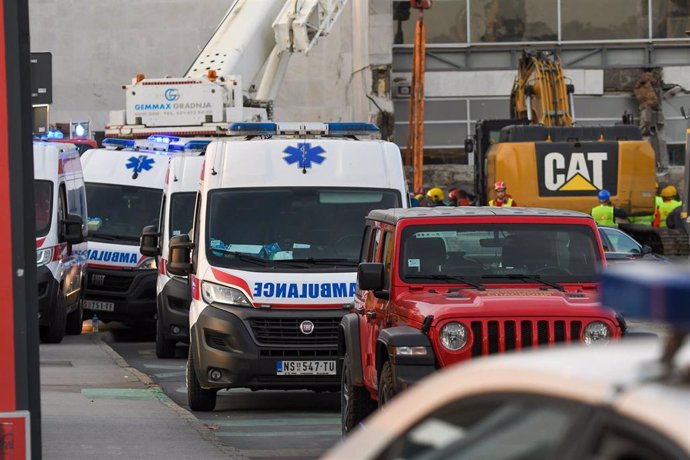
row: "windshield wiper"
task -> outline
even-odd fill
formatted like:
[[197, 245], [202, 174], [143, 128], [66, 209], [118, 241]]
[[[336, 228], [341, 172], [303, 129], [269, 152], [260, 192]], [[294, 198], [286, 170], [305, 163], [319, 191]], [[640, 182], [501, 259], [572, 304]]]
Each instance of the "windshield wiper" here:
[[111, 241], [120, 240], [133, 241], [138, 242], [139, 238], [135, 236], [127, 235], [110, 234], [97, 232], [88, 232], [91, 237], [99, 238]]
[[255, 256], [237, 251], [232, 251], [224, 249], [218, 248], [213, 248], [213, 247], [209, 249], [212, 251], [217, 251], [221, 252], [225, 255], [231, 255], [242, 261], [254, 263], [260, 265], [270, 265], [270, 261], [267, 260], [260, 257]]
[[355, 266], [359, 264], [359, 261], [351, 259], [341, 258], [303, 258], [299, 259], [290, 259], [285, 261], [298, 262], [311, 264], [318, 265], [338, 265]]
[[494, 275], [482, 275], [482, 278], [489, 278], [494, 279], [498, 278], [517, 279], [525, 281], [528, 280], [536, 281], [554, 288], [562, 292], [565, 292], [565, 288], [561, 285], [557, 283], [548, 281], [542, 279], [540, 275], [520, 274], [498, 274]]
[[465, 277], [457, 275], [435, 274], [430, 274], [428, 275], [409, 275], [404, 277], [407, 279], [425, 279], [438, 280], [455, 281], [459, 281], [463, 283], [473, 287], [481, 291], [487, 290], [482, 284], [469, 281]]

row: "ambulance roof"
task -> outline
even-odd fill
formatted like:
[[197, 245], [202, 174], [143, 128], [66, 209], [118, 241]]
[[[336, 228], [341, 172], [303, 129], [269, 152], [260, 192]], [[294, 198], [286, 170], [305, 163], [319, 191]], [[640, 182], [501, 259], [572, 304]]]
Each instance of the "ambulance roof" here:
[[151, 188], [163, 188], [168, 165], [170, 158], [170, 153], [143, 152], [127, 149], [123, 150], [101, 149], [88, 150], [81, 156], [85, 182], [91, 183], [115, 184]]
[[77, 149], [73, 144], [65, 143], [33, 142], [34, 166], [34, 175], [35, 179], [54, 180], [59, 173], [64, 172], [76, 172], [80, 170], [79, 157], [79, 153]]
[[192, 153], [188, 154], [177, 154], [170, 158], [169, 171], [166, 181], [166, 193], [171, 193], [187, 191], [194, 191], [198, 190], [200, 183], [201, 172], [205, 158], [204, 156], [198, 153]]
[[290, 187], [339, 186], [404, 190], [404, 179], [400, 151], [394, 143], [377, 140], [361, 140], [338, 138], [302, 137], [263, 139], [231, 139], [215, 141], [208, 146], [206, 153], [205, 181], [208, 188], [274, 187]]

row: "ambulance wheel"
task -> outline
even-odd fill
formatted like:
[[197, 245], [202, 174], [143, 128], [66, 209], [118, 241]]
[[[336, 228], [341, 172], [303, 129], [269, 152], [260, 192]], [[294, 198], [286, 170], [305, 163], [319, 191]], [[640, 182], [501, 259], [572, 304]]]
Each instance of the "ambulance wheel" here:
[[82, 331], [83, 315], [83, 301], [80, 296], [78, 300], [78, 305], [76, 309], [72, 312], [67, 315], [66, 324], [66, 335], [80, 335]]
[[190, 344], [186, 370], [186, 379], [188, 399], [189, 408], [193, 411], [213, 411], [216, 404], [217, 394], [217, 390], [213, 389], [203, 389], [198, 380], [195, 370], [193, 344]]
[[176, 345], [176, 341], [167, 339], [166, 338], [163, 332], [163, 326], [160, 320], [156, 320], [156, 356], [161, 359], [175, 358]]
[[390, 361], [386, 361], [383, 366], [381, 372], [379, 383], [379, 407], [380, 407], [388, 403], [396, 394], [393, 379], [392, 365], [391, 365]]
[[341, 379], [341, 419], [342, 435], [347, 434], [376, 409], [376, 404], [371, 398], [366, 388], [362, 387], [354, 386], [352, 382], [352, 377], [350, 369], [350, 357], [347, 351], [343, 360]]
[[42, 326], [39, 331], [40, 340], [45, 343], [60, 343], [64, 337], [66, 330], [66, 304], [64, 296], [60, 289], [55, 304], [55, 308], [52, 315], [50, 323], [48, 326]]

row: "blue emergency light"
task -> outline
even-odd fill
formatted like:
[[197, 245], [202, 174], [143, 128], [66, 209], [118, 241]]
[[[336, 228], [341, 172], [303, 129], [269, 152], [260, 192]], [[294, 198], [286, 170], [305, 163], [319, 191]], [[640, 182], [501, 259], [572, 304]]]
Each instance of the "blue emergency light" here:
[[170, 136], [158, 135], [152, 135], [147, 138], [148, 141], [153, 142], [167, 144], [172, 144], [181, 141], [179, 137]]
[[124, 148], [135, 148], [135, 139], [123, 139], [111, 138], [107, 138], [103, 140], [102, 145], [107, 147]]
[[191, 150], [205, 150], [208, 145], [211, 141], [209, 140], [190, 140], [184, 144], [184, 149], [188, 151]]
[[254, 136], [268, 136], [277, 134], [277, 124], [275, 123], [240, 122], [229, 124], [228, 133], [233, 135]]
[[681, 268], [677, 266], [662, 266], [658, 264], [635, 263], [608, 268], [601, 275], [601, 300], [603, 305], [620, 312], [625, 318], [662, 322], [679, 329], [690, 331], [690, 271], [686, 268]]
[[375, 125], [371, 123], [351, 122], [331, 122], [326, 124], [328, 127], [328, 135], [335, 136], [362, 135], [368, 135], [379, 134], [380, 132], [379, 128]]
[[61, 131], [57, 130], [49, 130], [45, 136], [43, 136], [47, 139], [63, 139], [64, 135]]

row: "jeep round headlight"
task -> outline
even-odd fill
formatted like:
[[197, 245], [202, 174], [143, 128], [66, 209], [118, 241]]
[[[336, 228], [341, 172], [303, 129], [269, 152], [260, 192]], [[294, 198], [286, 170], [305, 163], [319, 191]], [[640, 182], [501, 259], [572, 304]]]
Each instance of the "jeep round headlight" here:
[[609, 343], [611, 336], [611, 332], [608, 326], [600, 321], [595, 321], [590, 323], [585, 327], [583, 335], [583, 341], [585, 345], [601, 344], [605, 344]]
[[440, 333], [440, 340], [442, 345], [448, 350], [455, 351], [462, 349], [468, 343], [468, 332], [465, 326], [456, 322], [450, 322], [443, 326]]

